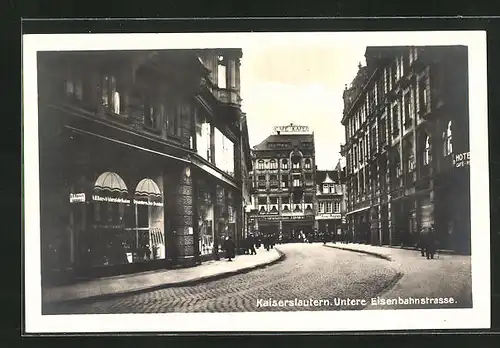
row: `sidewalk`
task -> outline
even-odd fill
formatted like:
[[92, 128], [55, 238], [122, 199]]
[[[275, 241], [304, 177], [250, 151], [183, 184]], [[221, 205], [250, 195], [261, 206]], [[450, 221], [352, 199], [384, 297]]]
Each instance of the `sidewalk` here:
[[[456, 302], [455, 307], [471, 307], [472, 305], [471, 257], [464, 255], [450, 255], [441, 253], [434, 259], [429, 260], [421, 256], [419, 251], [399, 248], [384, 247], [358, 244], [327, 243], [327, 247], [368, 254], [389, 260], [388, 267], [394, 267], [401, 275], [400, 280], [379, 297], [384, 299], [403, 298], [420, 298], [424, 297], [441, 298], [453, 297]], [[388, 306], [372, 305], [368, 309], [387, 309]], [[406, 305], [391, 305], [391, 309], [403, 309]], [[421, 308], [426, 308], [423, 304]]]
[[275, 263], [283, 258], [283, 254], [274, 249], [266, 250], [262, 248], [257, 250], [257, 255], [238, 255], [231, 263], [225, 259], [217, 261], [207, 261], [198, 266], [187, 268], [168, 270], [158, 270], [129, 275], [101, 278], [76, 284], [42, 289], [42, 303], [66, 302], [84, 300], [94, 300], [155, 290], [169, 287], [193, 285], [199, 282], [216, 279], [248, 271]]

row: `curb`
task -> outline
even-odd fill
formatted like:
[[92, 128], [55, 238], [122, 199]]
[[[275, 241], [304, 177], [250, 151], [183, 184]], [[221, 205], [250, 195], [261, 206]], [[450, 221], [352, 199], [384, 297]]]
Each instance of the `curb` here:
[[166, 283], [134, 290], [117, 292], [109, 294], [103, 294], [80, 298], [47, 302], [42, 303], [42, 313], [43, 311], [43, 306], [50, 306], [58, 304], [73, 304], [77, 303], [81, 304], [89, 302], [100, 301], [135, 295], [148, 292], [171, 288], [196, 285], [204, 282], [222, 279], [239, 274], [243, 274], [258, 269], [273, 265], [285, 259], [286, 255], [278, 249], [275, 248], [279, 255], [277, 258], [265, 263], [263, 263], [246, 267], [235, 270], [207, 276], [200, 277], [188, 280], [170, 283]]
[[379, 253], [368, 251], [351, 248], [340, 247], [332, 245], [323, 245], [323, 246], [336, 249], [341, 250], [366, 254], [382, 259], [389, 261], [393, 261], [393, 259], [389, 256]]

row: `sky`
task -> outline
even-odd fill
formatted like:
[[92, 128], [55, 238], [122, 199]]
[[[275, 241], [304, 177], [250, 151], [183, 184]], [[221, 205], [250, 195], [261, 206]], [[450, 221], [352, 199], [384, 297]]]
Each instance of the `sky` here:
[[252, 147], [258, 144], [272, 133], [272, 126], [285, 125], [292, 123], [309, 126], [315, 137], [316, 159], [318, 169], [334, 169], [340, 158], [340, 144], [345, 143], [345, 133], [341, 121], [343, 109], [342, 94], [346, 84], [350, 84], [357, 72], [359, 62], [365, 65], [364, 52], [367, 45], [357, 44], [349, 44], [335, 45], [318, 42], [294, 44], [286, 43], [280, 45], [273, 42], [268, 44], [263, 43], [243, 48], [243, 56], [241, 62], [241, 85], [242, 109], [247, 115], [250, 143]]

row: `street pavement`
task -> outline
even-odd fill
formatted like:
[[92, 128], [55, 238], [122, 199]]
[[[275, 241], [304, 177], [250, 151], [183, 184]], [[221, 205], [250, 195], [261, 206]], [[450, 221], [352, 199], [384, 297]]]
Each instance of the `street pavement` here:
[[379, 299], [390, 300], [394, 302], [389, 305], [379, 304], [383, 301], [376, 300], [376, 304], [368, 306], [367, 309], [408, 309], [437, 308], [432, 303], [405, 305], [404, 300], [427, 298], [432, 299], [448, 299], [453, 298], [453, 304], [442, 304], [440, 308], [472, 308], [471, 256], [458, 255], [438, 254], [435, 259], [427, 259], [421, 256], [419, 251], [359, 244], [337, 244], [328, 243], [329, 247], [341, 248], [347, 250], [354, 250], [376, 254], [380, 256], [392, 260], [390, 265], [402, 273], [402, 277], [390, 290], [379, 296]]
[[[306, 244], [299, 243], [275, 246], [286, 255], [284, 260], [264, 268], [218, 280], [209, 281], [195, 285], [174, 287], [127, 296], [84, 303], [59, 304], [44, 308], [44, 314], [99, 314], [138, 313], [195, 312], [282, 311], [389, 309], [444, 308], [466, 308], [472, 306], [470, 256], [442, 255], [436, 260], [423, 259], [417, 251], [352, 244], [330, 244], [325, 247], [322, 243]], [[454, 298], [454, 304], [406, 304], [397, 302], [412, 299], [449, 299]], [[382, 299], [397, 301], [388, 305], [382, 305]], [[257, 253], [267, 253], [261, 248]]]
[[[363, 305], [352, 300], [375, 297], [391, 286], [399, 277], [398, 271], [388, 261], [368, 255], [324, 247], [321, 243], [307, 244], [276, 245], [286, 256], [284, 260], [264, 268], [226, 278], [189, 286], [174, 287], [106, 300], [81, 303], [47, 305], [44, 309], [44, 314], [94, 314], [192, 312], [283, 311], [363, 309]], [[261, 247], [257, 253], [267, 253]], [[334, 300], [343, 299], [342, 304]]]

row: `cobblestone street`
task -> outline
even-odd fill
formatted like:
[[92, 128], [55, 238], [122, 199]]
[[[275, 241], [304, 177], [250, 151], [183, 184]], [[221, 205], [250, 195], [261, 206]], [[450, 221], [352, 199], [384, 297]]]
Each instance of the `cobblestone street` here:
[[[286, 256], [284, 260], [276, 264], [250, 272], [192, 286], [175, 287], [90, 303], [54, 304], [44, 309], [45, 314], [128, 313], [206, 312], [259, 311], [341, 310], [365, 309], [430, 308], [468, 307], [472, 306], [470, 275], [470, 256], [443, 255], [439, 259], [429, 260], [420, 257], [418, 252], [398, 249], [375, 247], [355, 244], [343, 245], [339, 244], [323, 246], [320, 242], [313, 244], [288, 244], [277, 246]], [[371, 298], [395, 299], [400, 298], [418, 298], [422, 297], [445, 298], [453, 297], [456, 302], [452, 305], [400, 305], [396, 304], [388, 306], [372, 305]], [[383, 255], [393, 261], [358, 252], [353, 252], [352, 248]], [[272, 301], [294, 301], [294, 305], [273, 305]], [[308, 300], [327, 301], [317, 304], [307, 304]], [[366, 304], [352, 302], [365, 298]], [[266, 253], [262, 248], [257, 252]], [[296, 301], [304, 301], [302, 305]]]
[[[361, 309], [363, 306], [332, 306], [303, 307], [299, 306], [287, 307], [267, 307], [259, 306], [258, 300], [319, 300], [328, 299], [333, 304], [333, 298], [352, 299], [369, 298], [378, 294], [388, 287], [397, 276], [397, 272], [388, 261], [361, 254], [324, 247], [322, 244], [290, 244], [277, 246], [285, 253], [286, 257], [282, 262], [251, 272], [193, 286], [171, 288], [110, 300], [81, 304], [63, 305], [58, 304], [46, 309], [45, 314], [57, 313], [61, 314], [74, 313], [140, 313], [247, 311]], [[266, 253], [261, 248], [258, 253]]]

